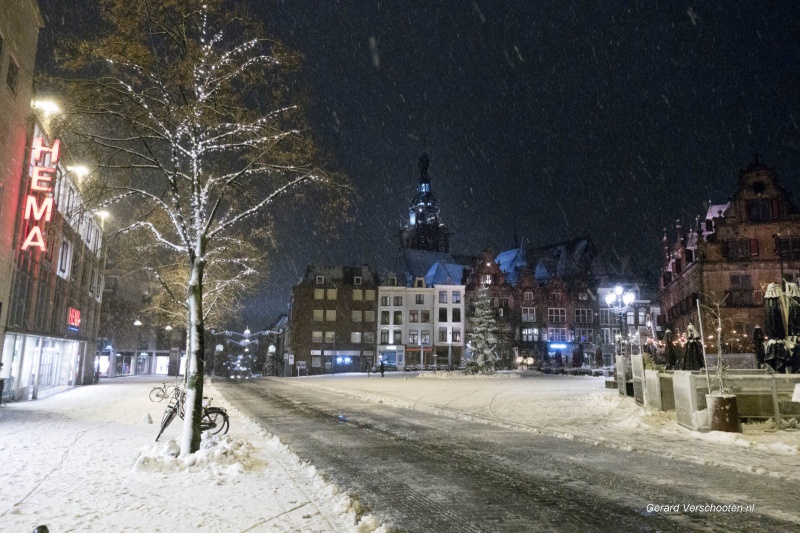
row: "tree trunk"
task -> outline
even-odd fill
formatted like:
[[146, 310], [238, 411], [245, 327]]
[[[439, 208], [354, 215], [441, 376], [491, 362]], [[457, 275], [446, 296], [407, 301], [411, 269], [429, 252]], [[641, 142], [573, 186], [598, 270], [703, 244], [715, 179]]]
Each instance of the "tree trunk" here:
[[[181, 456], [196, 452], [200, 446], [201, 435], [200, 424], [202, 412], [204, 365], [204, 329], [202, 291], [202, 282], [204, 270], [204, 264], [201, 260], [197, 260], [195, 254], [190, 261], [190, 272], [189, 293], [187, 301], [189, 318], [188, 339], [189, 348], [187, 366], [187, 380], [185, 404], [186, 408], [181, 445]], [[202, 258], [202, 251], [198, 255]]]

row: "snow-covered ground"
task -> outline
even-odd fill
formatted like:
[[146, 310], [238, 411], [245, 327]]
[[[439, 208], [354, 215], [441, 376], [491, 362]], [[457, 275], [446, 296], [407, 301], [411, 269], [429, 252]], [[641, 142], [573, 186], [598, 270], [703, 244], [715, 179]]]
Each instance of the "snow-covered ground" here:
[[[102, 380], [98, 386], [80, 387], [36, 401], [0, 406], [0, 531], [32, 531], [36, 525], [45, 524], [53, 531], [339, 531], [384, 532], [386, 528], [375, 515], [363, 515], [359, 502], [344, 494], [279, 441], [225, 402], [210, 385], [205, 394], [215, 397], [213, 405], [226, 407], [231, 415], [231, 431], [224, 438], [204, 440], [202, 449], [188, 458], [173, 457], [181, 421], [175, 421], [158, 443], [153, 443], [165, 404], [149, 402], [148, 393], [157, 380], [145, 377]], [[744, 425], [744, 434], [691, 432], [676, 424], [674, 413], [649, 412], [605, 386], [602, 378], [511, 373], [488, 377], [438, 373], [387, 373], [385, 377], [357, 374], [296, 378], [285, 381], [297, 387], [315, 388], [394, 407], [428, 412], [631, 451], [634, 461], [639, 455], [656, 454], [763, 475], [800, 480], [800, 430], [775, 429], [768, 423]]]
[[777, 430], [771, 422], [743, 424], [743, 433], [705, 432], [690, 431], [677, 424], [674, 412], [649, 411], [637, 405], [633, 398], [620, 396], [616, 389], [605, 389], [604, 378], [526, 373], [503, 373], [493, 376], [466, 376], [456, 373], [401, 373], [381, 375], [346, 374], [295, 379], [291, 382], [297, 386], [318, 388], [367, 401], [514, 428], [533, 433], [581, 441], [638, 453], [680, 458], [700, 464], [718, 465], [753, 474], [800, 480], [800, 431], [797, 427]]
[[[374, 515], [361, 516], [359, 503], [325, 480], [312, 465], [303, 462], [276, 438], [218, 398], [211, 404], [229, 408], [232, 426], [227, 436], [204, 440], [202, 450], [186, 458], [173, 457], [182, 422], [176, 419], [158, 442], [154, 443], [165, 404], [149, 402], [148, 395], [156, 380], [149, 377], [102, 380], [99, 385], [71, 389], [44, 399], [1, 406], [0, 415], [0, 531], [30, 532], [38, 525], [47, 525], [51, 532], [82, 531], [181, 532], [280, 531], [359, 532], [386, 531]], [[206, 386], [206, 395], [214, 396], [213, 387]]]

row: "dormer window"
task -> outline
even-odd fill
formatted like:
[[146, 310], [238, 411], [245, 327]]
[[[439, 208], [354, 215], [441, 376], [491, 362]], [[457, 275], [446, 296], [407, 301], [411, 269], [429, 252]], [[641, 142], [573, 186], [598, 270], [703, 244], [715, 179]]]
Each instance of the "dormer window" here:
[[424, 288], [425, 286], [424, 278], [420, 277], [417, 277], [415, 280], [415, 288]]
[[362, 283], [362, 277], [360, 276], [354, 276], [353, 280], [353, 284], [356, 285], [361, 285]]
[[397, 278], [395, 277], [389, 277], [388, 280], [388, 285], [391, 286], [397, 286]]
[[318, 284], [324, 284], [325, 282], [325, 277], [321, 275], [317, 275], [315, 278], [315, 283]]

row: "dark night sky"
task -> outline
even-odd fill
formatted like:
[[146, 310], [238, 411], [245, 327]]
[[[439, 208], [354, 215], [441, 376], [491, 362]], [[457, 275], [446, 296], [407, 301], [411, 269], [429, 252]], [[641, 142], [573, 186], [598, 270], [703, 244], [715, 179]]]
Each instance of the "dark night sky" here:
[[[355, 224], [339, 229], [339, 239], [330, 243], [305, 232], [302, 214], [283, 227], [269, 278], [244, 315], [251, 328], [286, 310], [291, 288], [309, 264], [367, 263], [379, 269], [391, 265], [397, 254], [399, 229], [418, 178], [416, 163], [425, 142], [431, 158], [432, 189], [439, 197], [445, 222], [453, 229], [452, 252], [477, 254], [488, 244], [499, 250], [511, 245], [514, 226], [534, 247], [588, 234], [600, 247], [635, 256], [640, 263], [657, 265], [662, 229], [704, 213], [704, 201], [722, 202], [735, 190], [737, 172], [757, 153], [777, 169], [781, 183], [797, 196], [800, 188], [800, 11], [796, 1], [740, 2], [610, 1], [593, 3], [562, 0], [411, 0], [401, 1], [265, 0], [251, 2], [271, 33], [307, 57], [301, 79], [316, 99], [310, 113], [317, 137], [335, 159], [331, 164], [352, 176], [361, 197], [354, 207]], [[62, 27], [62, 17], [87, 1], [39, 0], [47, 24], [40, 42], [40, 64], [47, 64]]]

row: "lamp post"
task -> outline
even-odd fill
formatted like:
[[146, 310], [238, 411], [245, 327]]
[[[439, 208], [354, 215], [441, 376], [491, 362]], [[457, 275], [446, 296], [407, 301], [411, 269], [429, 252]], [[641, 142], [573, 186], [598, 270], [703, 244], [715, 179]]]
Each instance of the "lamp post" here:
[[623, 319], [624, 315], [635, 299], [635, 294], [632, 292], [624, 292], [622, 285], [616, 285], [613, 292], [608, 293], [605, 298], [605, 301], [609, 309], [613, 312], [618, 315], [620, 328], [619, 337], [618, 355], [624, 355], [622, 347], [623, 329]]
[[143, 323], [137, 318], [133, 324], [135, 326], [137, 333], [137, 342], [135, 351], [133, 356], [131, 360], [131, 375], [136, 375], [138, 365], [139, 351], [141, 348], [142, 329]]

